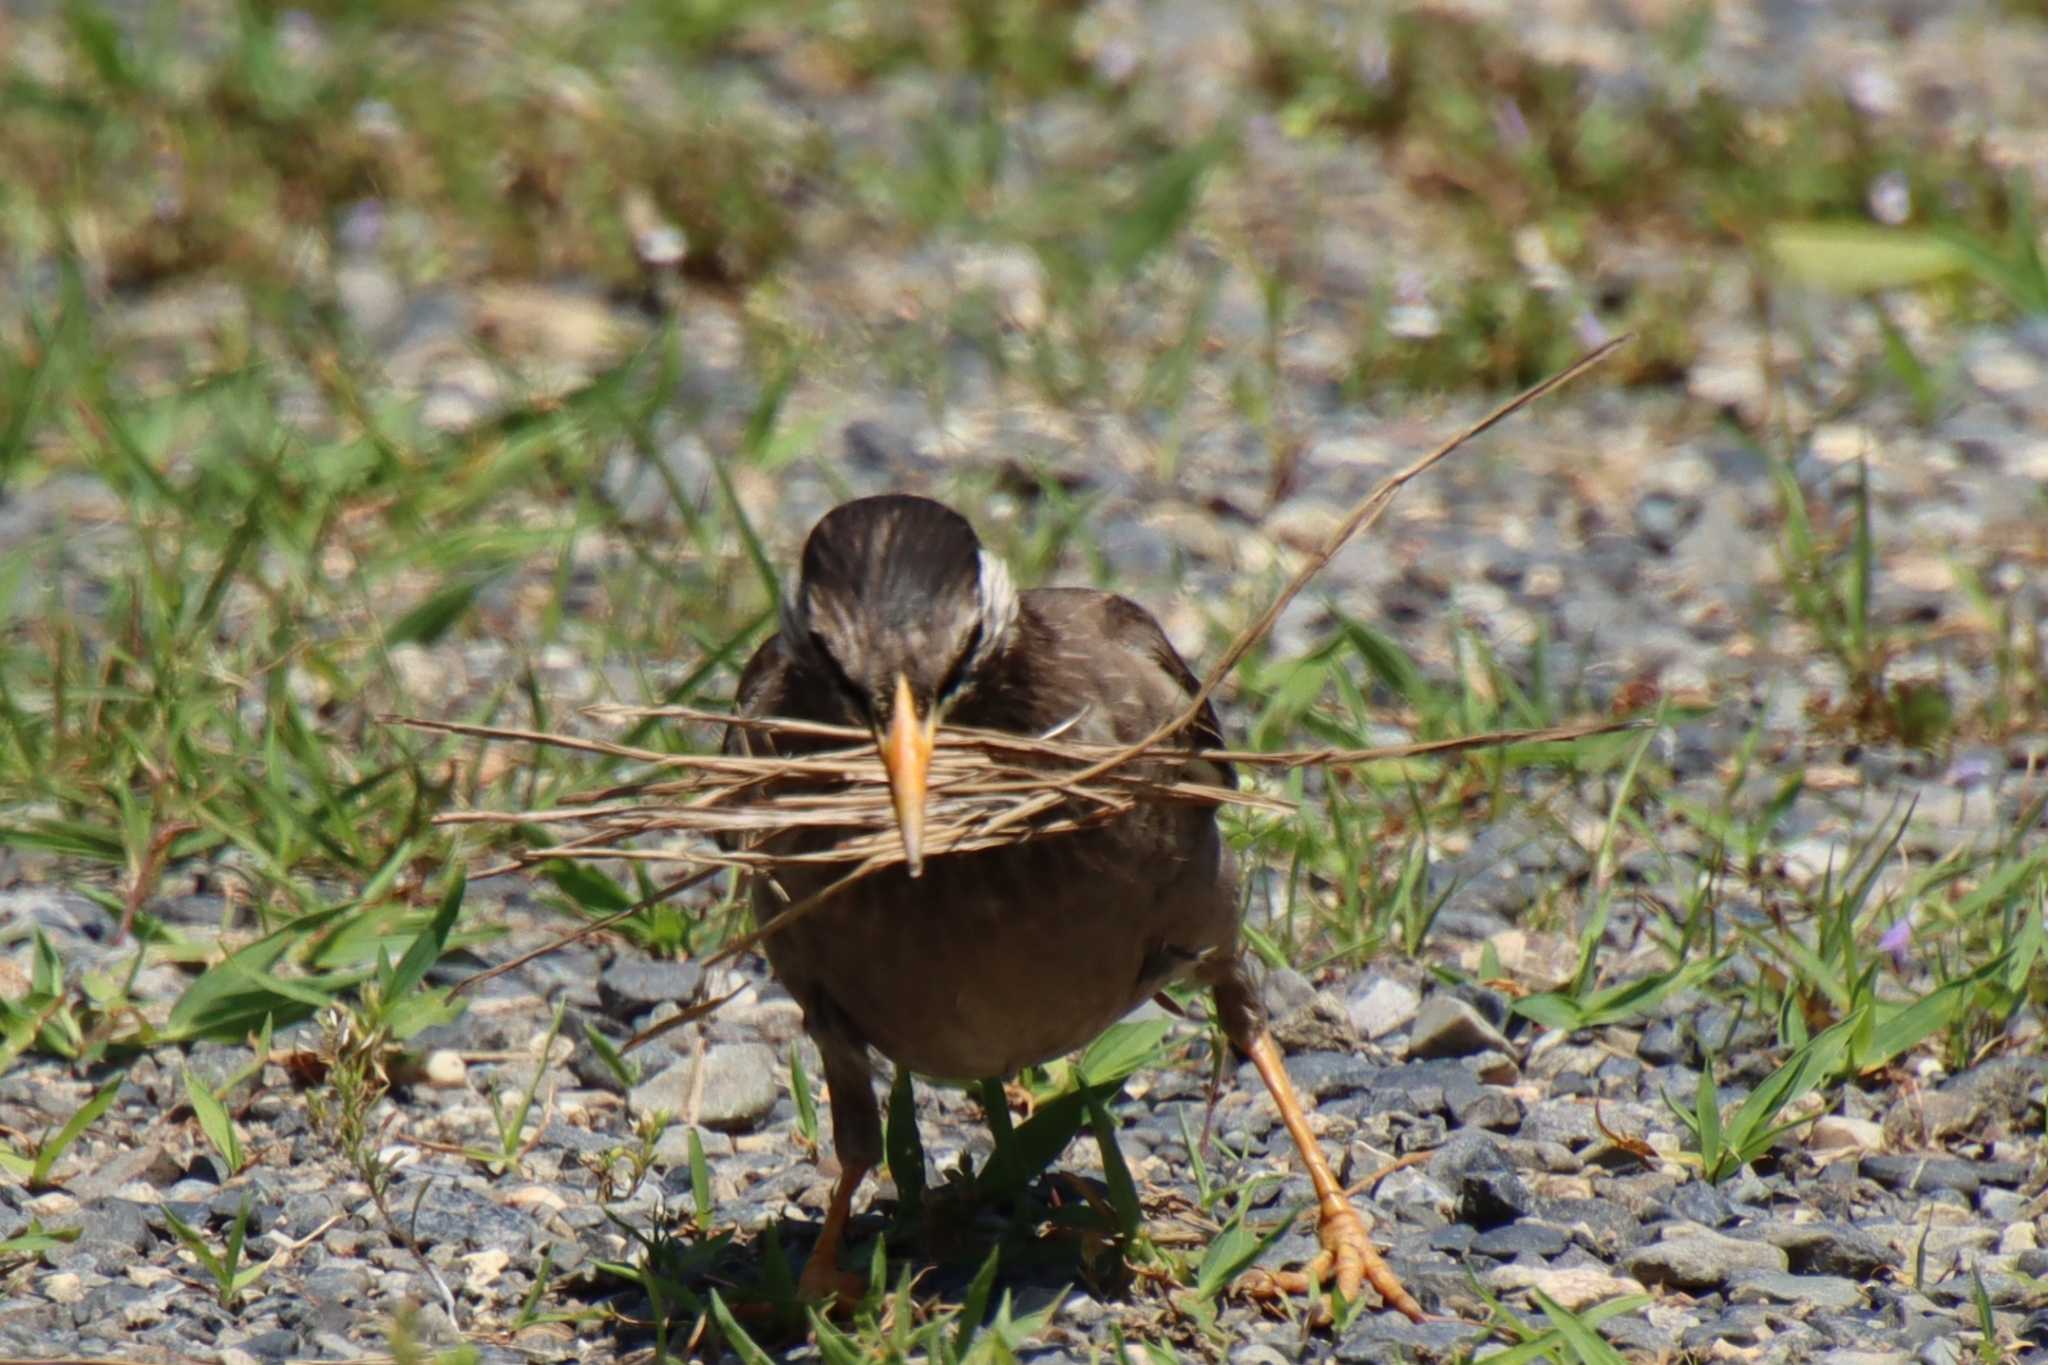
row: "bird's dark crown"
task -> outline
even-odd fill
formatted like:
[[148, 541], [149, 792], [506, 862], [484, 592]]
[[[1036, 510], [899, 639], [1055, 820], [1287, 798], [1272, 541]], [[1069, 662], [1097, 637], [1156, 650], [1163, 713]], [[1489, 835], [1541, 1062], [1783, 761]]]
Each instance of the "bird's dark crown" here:
[[825, 514], [808, 537], [783, 627], [785, 642], [800, 661], [827, 671], [869, 721], [886, 718], [898, 674], [907, 679], [921, 715], [972, 687], [978, 670], [1002, 648], [1015, 617], [1016, 597], [1002, 562], [985, 551], [967, 520], [939, 502], [911, 495], [891, 494], [850, 501]]

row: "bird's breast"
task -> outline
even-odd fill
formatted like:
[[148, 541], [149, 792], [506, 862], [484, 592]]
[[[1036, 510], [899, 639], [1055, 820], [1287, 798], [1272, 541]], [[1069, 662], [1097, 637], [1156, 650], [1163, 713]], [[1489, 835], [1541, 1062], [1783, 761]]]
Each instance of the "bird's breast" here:
[[[823, 996], [866, 1043], [912, 1071], [956, 1080], [1006, 1075], [1081, 1047], [1187, 966], [1235, 947], [1235, 899], [1214, 821], [1203, 812], [1170, 853], [1155, 849], [1142, 857], [1116, 828], [1042, 839], [980, 854], [935, 857], [914, 882], [898, 870], [856, 885], [766, 942], [771, 962], [801, 1003]], [[763, 916], [784, 903], [773, 895], [756, 900]], [[803, 885], [786, 886], [793, 898], [809, 894]]]

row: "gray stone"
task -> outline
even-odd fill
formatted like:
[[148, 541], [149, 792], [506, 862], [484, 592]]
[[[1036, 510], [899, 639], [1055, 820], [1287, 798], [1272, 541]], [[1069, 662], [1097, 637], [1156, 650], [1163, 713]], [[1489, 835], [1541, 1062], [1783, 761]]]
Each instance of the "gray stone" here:
[[[1317, 1100], [1359, 1093], [1374, 1087], [1382, 1069], [1359, 1057], [1343, 1053], [1323, 1051], [1291, 1055], [1286, 1060], [1287, 1071], [1298, 1091]], [[1255, 1071], [1248, 1084], [1258, 1085]]]
[[1668, 555], [1699, 515], [1701, 504], [1695, 499], [1659, 491], [1646, 494], [1636, 505], [1635, 518], [1637, 532], [1643, 543], [1660, 555]]
[[1789, 1262], [1785, 1253], [1770, 1244], [1733, 1238], [1689, 1224], [1667, 1229], [1664, 1240], [1635, 1250], [1626, 1261], [1630, 1273], [1647, 1285], [1660, 1285], [1687, 1291], [1719, 1289], [1742, 1270], [1786, 1271]]
[[1919, 1365], [1961, 1365], [1966, 1353], [1960, 1334], [1953, 1334], [1937, 1337], [1925, 1343], [1914, 1358]]
[[1758, 1229], [1763, 1239], [1786, 1253], [1789, 1270], [1804, 1275], [1832, 1275], [1865, 1282], [1884, 1267], [1896, 1264], [1896, 1257], [1882, 1242], [1861, 1229], [1837, 1223], [1772, 1223]]
[[1446, 1092], [1446, 1102], [1454, 1121], [1463, 1126], [1512, 1132], [1519, 1127], [1522, 1116], [1522, 1107], [1512, 1094], [1496, 1086], [1476, 1086]]
[[1472, 1252], [1503, 1260], [1525, 1255], [1546, 1258], [1560, 1255], [1570, 1241], [1564, 1229], [1540, 1223], [1521, 1221], [1516, 1223], [1477, 1234], [1468, 1245]]
[[138, 1181], [161, 1187], [166, 1186], [179, 1178], [182, 1169], [159, 1142], [146, 1141], [116, 1153], [93, 1171], [70, 1182], [66, 1188], [82, 1202], [90, 1202], [112, 1193], [127, 1184]]
[[292, 1193], [281, 1200], [276, 1220], [286, 1236], [295, 1240], [305, 1237], [335, 1214], [343, 1211], [345, 1202], [339, 1190], [332, 1189], [316, 1189]]
[[1392, 1311], [1363, 1317], [1336, 1347], [1333, 1359], [1351, 1363], [1448, 1359], [1462, 1347], [1468, 1348], [1483, 1339], [1484, 1327], [1460, 1321], [1434, 1320], [1418, 1324]]
[[1426, 1164], [1431, 1178], [1453, 1192], [1459, 1219], [1481, 1230], [1497, 1227], [1537, 1211], [1537, 1204], [1497, 1141], [1490, 1136], [1468, 1130], [1455, 1134]]
[[1980, 1283], [1987, 1301], [1995, 1307], [2008, 1308], [2024, 1306], [2037, 1296], [2037, 1291], [2030, 1280], [1985, 1269], [1972, 1274], [1953, 1275], [1927, 1288], [1928, 1296], [1943, 1303], [1959, 1305], [1972, 1305]]
[[775, 1052], [761, 1043], [719, 1043], [708, 1046], [700, 1059], [686, 1058], [633, 1088], [628, 1101], [636, 1115], [662, 1111], [687, 1121], [691, 1119], [708, 1128], [732, 1131], [749, 1131], [771, 1112], [781, 1091]]
[[1979, 1189], [1977, 1207], [1986, 1217], [2002, 1224], [2010, 1224], [2024, 1220], [2033, 1201], [2019, 1191], [1989, 1186]]
[[307, 1299], [317, 1304], [343, 1304], [367, 1301], [373, 1283], [368, 1270], [359, 1265], [340, 1264], [321, 1268], [306, 1275], [300, 1283], [299, 1291]]
[[694, 998], [703, 983], [703, 968], [698, 962], [649, 959], [637, 956], [626, 956], [609, 963], [598, 978], [598, 998], [605, 1012], [622, 1021], [632, 1021], [659, 1005], [684, 1003]]
[[1858, 1165], [1861, 1174], [1889, 1187], [1906, 1192], [1923, 1192], [1941, 1189], [1949, 1189], [1966, 1196], [1974, 1194], [1984, 1184], [2015, 1186], [2027, 1179], [2030, 1169], [2022, 1162], [1971, 1161], [1959, 1158], [1910, 1154], [1874, 1154], [1863, 1157]]
[[154, 1240], [148, 1225], [149, 1210], [141, 1205], [119, 1198], [99, 1199], [81, 1208], [74, 1221], [82, 1231], [74, 1246], [100, 1256], [106, 1264], [119, 1264], [127, 1256], [148, 1251]]
[[1641, 1244], [1647, 1235], [1643, 1226], [1624, 1206], [1615, 1200], [1595, 1198], [1554, 1199], [1545, 1203], [1541, 1213], [1543, 1221], [1565, 1228], [1580, 1246], [1604, 1259], [1616, 1257], [1625, 1249]]
[[1691, 1062], [1695, 1059], [1688, 1030], [1683, 1020], [1667, 1018], [1655, 1022], [1645, 1030], [1637, 1045], [1637, 1056], [1644, 1062], [1654, 1066]]
[[1731, 1282], [1730, 1301], [1736, 1303], [1779, 1303], [1807, 1306], [1818, 1311], [1845, 1312], [1862, 1306], [1865, 1294], [1856, 1281], [1840, 1276], [1800, 1275], [1773, 1271], [1741, 1273]]
[[1346, 1007], [1352, 1025], [1364, 1038], [1377, 1040], [1400, 1029], [1414, 1019], [1421, 1002], [1420, 994], [1410, 985], [1390, 976], [1378, 975], [1372, 977], [1362, 993], [1354, 997]]
[[1640, 1358], [1661, 1359], [1671, 1355], [1673, 1334], [1668, 1318], [1663, 1322], [1653, 1322], [1639, 1312], [1610, 1318], [1600, 1324], [1599, 1334], [1619, 1350], [1628, 1353], [1631, 1359]]
[[1739, 1349], [1754, 1348], [1775, 1335], [1768, 1310], [1747, 1305], [1730, 1308], [1691, 1327], [1680, 1336], [1679, 1343], [1684, 1351], [1702, 1356], [1721, 1353], [1731, 1347]]
[[1734, 1221], [1736, 1215], [1729, 1199], [1712, 1185], [1695, 1179], [1673, 1191], [1666, 1202], [1670, 1213], [1677, 1217], [1706, 1227], [1719, 1229]]
[[[483, 1189], [439, 1175], [423, 1173], [392, 1190], [387, 1200], [394, 1211], [404, 1209], [402, 1230], [425, 1244], [489, 1248], [521, 1255], [537, 1230], [531, 1220], [521, 1211], [499, 1204]], [[424, 1192], [417, 1187], [422, 1179], [427, 1183]]]
[[[1538, 1141], [1555, 1141], [1575, 1150], [1603, 1141], [1591, 1104], [1553, 1097], [1537, 1101], [1527, 1109], [1520, 1127], [1520, 1137]], [[1603, 1113], [1610, 1127], [1627, 1126], [1619, 1106], [1604, 1106]]]
[[251, 1335], [238, 1343], [240, 1349], [261, 1360], [286, 1360], [298, 1354], [302, 1345], [296, 1333], [280, 1328]]
[[1440, 991], [1425, 1001], [1416, 1015], [1410, 1031], [1408, 1057], [1418, 1059], [1468, 1056], [1487, 1050], [1511, 1051], [1511, 1046], [1502, 1034], [1470, 1003]]

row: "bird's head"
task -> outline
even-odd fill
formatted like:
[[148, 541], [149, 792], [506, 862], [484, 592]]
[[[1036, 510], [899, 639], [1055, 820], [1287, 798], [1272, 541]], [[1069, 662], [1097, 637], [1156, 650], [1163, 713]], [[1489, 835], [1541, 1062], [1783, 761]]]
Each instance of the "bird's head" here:
[[885, 765], [910, 875], [921, 873], [926, 785], [937, 725], [947, 710], [981, 683], [986, 666], [1004, 651], [1016, 618], [1017, 598], [1005, 565], [984, 548], [967, 520], [938, 502], [916, 496], [886, 495], [848, 502], [825, 514], [806, 540], [797, 584], [785, 598], [782, 631], [785, 647], [797, 661], [829, 678], [850, 721], [870, 727]]

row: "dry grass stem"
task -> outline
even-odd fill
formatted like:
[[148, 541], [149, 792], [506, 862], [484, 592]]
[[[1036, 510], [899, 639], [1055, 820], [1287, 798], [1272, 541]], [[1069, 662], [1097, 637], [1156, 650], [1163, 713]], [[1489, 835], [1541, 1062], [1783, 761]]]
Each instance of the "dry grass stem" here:
[[[791, 864], [848, 864], [844, 877], [727, 947], [721, 958], [750, 947], [850, 884], [904, 861], [889, 790], [872, 736], [863, 730], [780, 718], [749, 718], [697, 707], [590, 707], [586, 713], [601, 720], [665, 720], [843, 741], [847, 747], [794, 757], [666, 752], [595, 738], [508, 727], [387, 717], [415, 730], [579, 751], [643, 766], [636, 780], [570, 796], [542, 810], [446, 812], [436, 822], [558, 828], [573, 836], [523, 849], [479, 877], [562, 859], [605, 859], [681, 866], [685, 873], [662, 890], [664, 895], [727, 867], [761, 875]], [[1193, 751], [1175, 739], [1293, 599], [1351, 537], [1378, 520], [1401, 488], [1482, 432], [1596, 365], [1628, 338], [1622, 336], [1505, 404], [1374, 487], [1218, 659], [1187, 708], [1149, 736], [1122, 747], [950, 727], [940, 730], [930, 772], [925, 838], [929, 855], [972, 852], [1078, 831], [1115, 819], [1140, 803], [1181, 802], [1286, 815], [1294, 804], [1266, 792], [1192, 780], [1219, 763], [1266, 769], [1355, 766], [1513, 744], [1564, 742], [1625, 727], [1626, 722], [1599, 722], [1361, 749]], [[846, 835], [822, 852], [771, 852], [760, 845], [772, 834], [803, 827], [843, 830]]]

